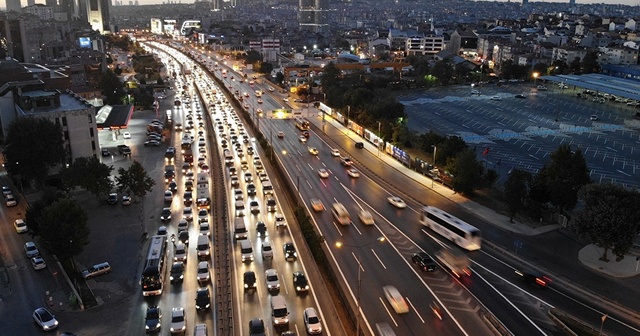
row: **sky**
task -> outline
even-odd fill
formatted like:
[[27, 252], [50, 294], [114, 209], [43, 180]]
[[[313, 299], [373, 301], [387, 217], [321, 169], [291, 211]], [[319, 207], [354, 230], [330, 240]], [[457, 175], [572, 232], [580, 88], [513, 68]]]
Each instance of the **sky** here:
[[[576, 0], [576, 3], [581, 4], [599, 3], [612, 4], [634, 5], [636, 6], [640, 5], [640, 0], [596, 0]], [[138, 0], [140, 5], [149, 4], [161, 4], [164, 0]], [[567, 0], [546, 0], [542, 1], [536, 0], [531, 0], [528, 2], [570, 2]], [[0, 0], [0, 8], [5, 9], [6, 7], [6, 0]], [[27, 0], [21, 0], [23, 6], [27, 6]], [[191, 0], [184, 0], [181, 2], [185, 3], [194, 2]], [[44, 1], [40, 0], [36, 0], [36, 3], [40, 3], [44, 4]], [[126, 5], [130, 1], [126, 0], [121, 1]], [[496, 0], [504, 2], [510, 0]], [[515, 0], [512, 2], [520, 2], [519, 0]]]

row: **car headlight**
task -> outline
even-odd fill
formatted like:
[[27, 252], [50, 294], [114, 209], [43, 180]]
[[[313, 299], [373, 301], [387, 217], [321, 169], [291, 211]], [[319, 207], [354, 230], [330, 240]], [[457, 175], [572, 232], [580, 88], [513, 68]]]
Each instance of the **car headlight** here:
[[174, 280], [174, 276], [172, 275], [170, 275], [170, 280]]
[[244, 286], [244, 288], [249, 288], [249, 285], [245, 283]]
[[145, 329], [148, 330], [151, 328], [147, 325], [145, 325]]

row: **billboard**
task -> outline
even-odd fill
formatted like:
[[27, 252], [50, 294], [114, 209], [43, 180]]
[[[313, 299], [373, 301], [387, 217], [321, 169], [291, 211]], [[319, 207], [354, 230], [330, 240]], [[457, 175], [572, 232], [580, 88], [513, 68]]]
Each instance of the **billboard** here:
[[150, 29], [151, 33], [156, 34], [162, 34], [163, 30], [163, 26], [162, 21], [161, 19], [152, 18], [150, 21]]
[[79, 37], [78, 39], [80, 48], [84, 48], [91, 49], [92, 47], [92, 43], [90, 37]]
[[166, 19], [164, 20], [163, 29], [166, 34], [173, 35], [176, 28], [177, 22], [176, 20], [170, 19]]

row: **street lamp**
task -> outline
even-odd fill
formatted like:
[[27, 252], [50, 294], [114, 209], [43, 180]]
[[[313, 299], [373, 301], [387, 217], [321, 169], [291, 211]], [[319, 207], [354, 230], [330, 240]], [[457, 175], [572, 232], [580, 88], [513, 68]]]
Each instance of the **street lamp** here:
[[362, 248], [377, 243], [382, 243], [386, 241], [385, 236], [379, 236], [375, 241], [362, 245], [353, 245], [345, 244], [339, 241], [334, 244], [338, 248], [347, 247], [358, 248], [358, 254], [357, 259], [358, 267], [357, 288], [356, 301], [357, 308], [356, 315], [356, 335], [360, 335], [360, 305], [361, 283], [361, 277], [362, 269], [361, 260]]
[[[433, 146], [433, 164], [435, 170], [436, 164], [436, 160], [437, 146], [435, 145], [431, 145], [432, 148]], [[431, 176], [432, 182], [432, 190], [434, 187], [434, 181], [435, 177], [433, 175]]]
[[378, 141], [377, 145], [378, 149], [378, 157], [380, 157], [380, 143], [382, 139], [381, 134], [381, 123], [382, 122], [378, 121]]
[[534, 78], [534, 86], [536, 86], [537, 82], [537, 77], [538, 79], [539, 73], [537, 72], [535, 72], [532, 74]]
[[349, 129], [349, 125], [350, 109], [350, 105], [347, 105], [348, 109], [347, 117], [346, 121], [347, 133], [348, 135]]

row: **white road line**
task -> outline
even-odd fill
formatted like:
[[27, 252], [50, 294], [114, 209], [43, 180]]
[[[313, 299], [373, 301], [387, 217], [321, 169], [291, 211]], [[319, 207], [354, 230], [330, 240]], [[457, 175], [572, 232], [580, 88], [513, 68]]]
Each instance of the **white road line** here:
[[379, 297], [379, 299], [381, 302], [381, 303], [385, 309], [391, 319], [396, 327], [398, 327], [398, 325], [394, 318], [393, 317], [386, 305], [381, 297]]
[[410, 298], [406, 297], [405, 298], [409, 303], [409, 304], [413, 309], [413, 310], [422, 322], [424, 324], [425, 322], [421, 315], [418, 312], [416, 308], [409, 299]]
[[385, 265], [373, 249], [371, 249], [372, 254], [373, 253], [376, 258], [380, 263], [385, 270], [387, 269]]

